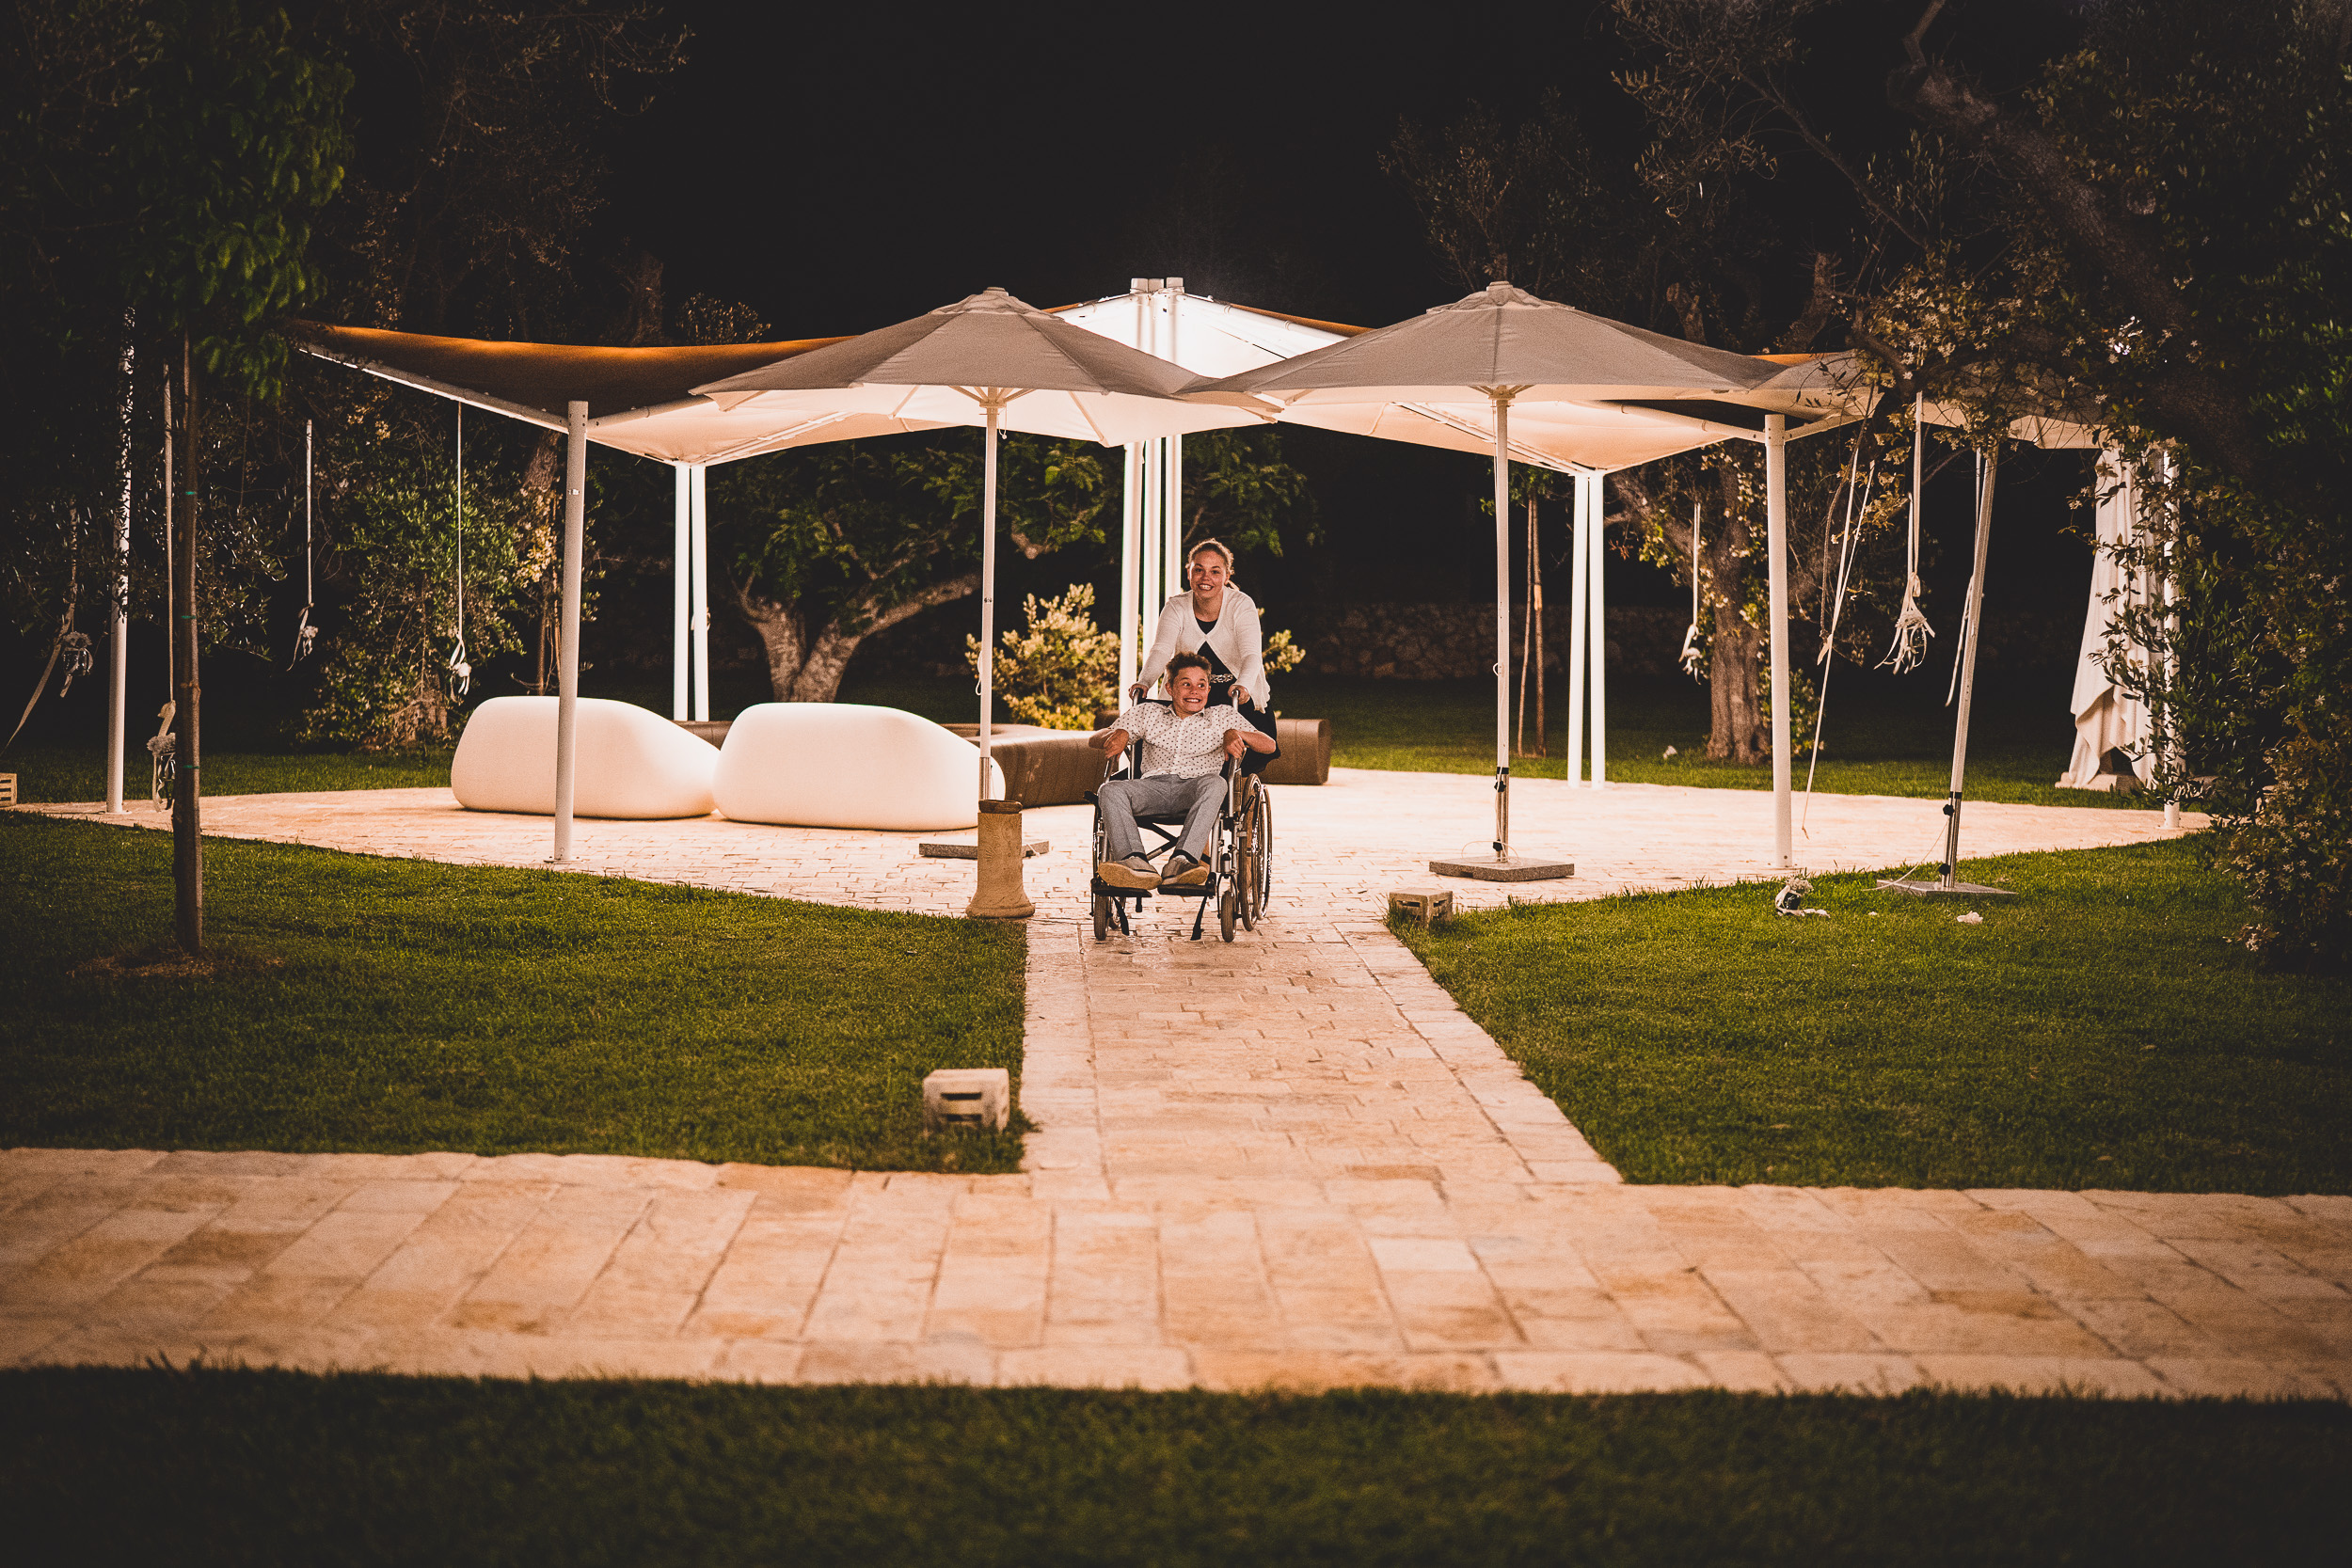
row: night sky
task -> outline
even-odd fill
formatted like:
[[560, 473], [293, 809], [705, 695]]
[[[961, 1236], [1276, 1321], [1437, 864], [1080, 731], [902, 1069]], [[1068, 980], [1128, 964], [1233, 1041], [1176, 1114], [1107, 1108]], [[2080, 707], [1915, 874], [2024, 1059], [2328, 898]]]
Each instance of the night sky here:
[[[1303, 315], [1378, 326], [1458, 296], [1463, 289], [1434, 260], [1406, 193], [1376, 163], [1405, 118], [1442, 123], [1476, 98], [1514, 117], [1556, 88], [1575, 109], [1601, 156], [1632, 160], [1643, 141], [1640, 113], [1611, 78], [1630, 64], [1599, 4], [1479, 8], [972, 7], [750, 8], [673, 3], [666, 14], [693, 30], [686, 71], [660, 86], [650, 111], [615, 127], [608, 230], [662, 257], [672, 305], [700, 292], [752, 304], [783, 338], [866, 331], [995, 284], [1046, 308], [1122, 292], [1133, 276], [1182, 276], [1193, 292]], [[1489, 481], [1460, 456], [1293, 430], [1290, 454], [1312, 474], [1331, 546], [1313, 562], [1257, 563], [1290, 592], [1391, 597], [1410, 578], [1429, 597], [1490, 593], [1490, 536], [1470, 513]], [[1884, 116], [1880, 86], [1913, 8], [1890, 4], [1823, 34], [1802, 81], [1830, 124]], [[2079, 456], [2012, 465], [2013, 523], [1999, 543], [2032, 558], [2031, 584], [2089, 574], [2065, 502], [2088, 476]], [[1966, 8], [1961, 42], [1996, 87], [2064, 34], [2070, 8], [2050, 0], [1984, 0]], [[1819, 167], [1802, 153], [1785, 162], [1788, 225], [1801, 230]], [[1629, 566], [1620, 598], [1678, 598], [1662, 575]], [[1773, 282], [1793, 316], [1807, 280], [1794, 268]]]

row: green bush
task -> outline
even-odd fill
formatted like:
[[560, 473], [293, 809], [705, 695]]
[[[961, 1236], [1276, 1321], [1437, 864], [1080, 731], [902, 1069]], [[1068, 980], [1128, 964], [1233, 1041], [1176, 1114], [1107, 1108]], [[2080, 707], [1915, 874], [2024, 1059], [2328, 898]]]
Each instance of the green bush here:
[[[1009, 709], [1025, 721], [1051, 729], [1091, 730], [1101, 710], [1117, 705], [1118, 636], [1099, 628], [1093, 619], [1094, 591], [1090, 585], [1073, 584], [1058, 597], [1041, 601], [1035, 594], [1025, 596], [1026, 631], [1003, 633], [993, 667], [994, 689]], [[979, 639], [967, 636], [967, 663], [977, 672], [980, 653]]]
[[2270, 754], [2276, 781], [2230, 837], [2226, 860], [2264, 918], [2242, 932], [2247, 946], [2285, 966], [2328, 969], [2352, 967], [2352, 745], [2341, 734], [2323, 738], [2307, 735], [2287, 741]]

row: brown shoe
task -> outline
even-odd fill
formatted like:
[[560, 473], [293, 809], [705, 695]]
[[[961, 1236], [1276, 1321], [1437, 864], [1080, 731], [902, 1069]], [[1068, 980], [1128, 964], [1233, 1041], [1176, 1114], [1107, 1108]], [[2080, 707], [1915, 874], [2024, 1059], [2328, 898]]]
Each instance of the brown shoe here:
[[1187, 886], [1202, 886], [1209, 880], [1210, 871], [1206, 864], [1180, 852], [1169, 861], [1169, 872], [1161, 878], [1162, 885]]
[[1144, 857], [1137, 855], [1125, 862], [1105, 860], [1098, 864], [1097, 879], [1105, 884], [1117, 888], [1148, 891], [1160, 886], [1162, 879]]

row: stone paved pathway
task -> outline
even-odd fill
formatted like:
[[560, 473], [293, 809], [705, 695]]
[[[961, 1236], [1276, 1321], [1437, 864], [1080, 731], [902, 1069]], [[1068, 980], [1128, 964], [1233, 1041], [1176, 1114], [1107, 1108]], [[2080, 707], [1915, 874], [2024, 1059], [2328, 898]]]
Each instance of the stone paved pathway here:
[[[2112, 1393], [2289, 1392], [2352, 1399], [2352, 1198], [1628, 1187], [1378, 923], [1387, 888], [1424, 880], [1417, 862], [1482, 836], [1492, 796], [1475, 777], [1337, 772], [1332, 787], [1277, 791], [1280, 878], [1269, 921], [1233, 944], [1185, 942], [1170, 916], [1100, 946], [1080, 927], [1082, 808], [1032, 813], [1028, 829], [1057, 847], [1027, 872], [1044, 917], [1033, 923], [1023, 1103], [1038, 1123], [1021, 1177], [947, 1178], [596, 1158], [12, 1151], [0, 1155], [0, 1362], [134, 1362], [151, 1355], [453, 1372], [1296, 1387], [1369, 1384], [1469, 1388], [2081, 1386]], [[917, 859], [911, 836], [761, 828], [712, 820], [672, 824], [582, 823], [580, 869], [879, 907], [960, 911], [971, 865]], [[1768, 803], [1747, 792], [1619, 787], [1597, 793], [1544, 781], [1514, 790], [1522, 842], [1577, 859], [1577, 880], [1513, 890], [1454, 884], [1470, 905], [1752, 877]], [[546, 855], [545, 821], [460, 813], [439, 790], [208, 801], [211, 832], [475, 863], [532, 865]], [[1802, 856], [1817, 869], [1908, 863], [1935, 839], [1935, 802], [1821, 797]], [[2150, 813], [1982, 806], [1968, 816], [1972, 851], [2091, 846], [2158, 836]]]

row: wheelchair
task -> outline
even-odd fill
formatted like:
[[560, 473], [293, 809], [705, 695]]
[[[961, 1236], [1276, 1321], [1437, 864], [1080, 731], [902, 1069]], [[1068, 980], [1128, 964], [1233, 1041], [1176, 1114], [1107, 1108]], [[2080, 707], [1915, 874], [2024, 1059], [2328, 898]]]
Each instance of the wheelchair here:
[[[1201, 941], [1208, 909], [1215, 902], [1222, 941], [1232, 942], [1237, 928], [1253, 929], [1267, 906], [1271, 889], [1273, 832], [1270, 797], [1259, 775], [1275, 755], [1252, 752], [1237, 763], [1229, 756], [1221, 771], [1227, 792], [1202, 862], [1210, 868], [1206, 882], [1191, 886], [1165, 886], [1150, 891], [1111, 886], [1090, 874], [1093, 927], [1096, 941], [1104, 941], [1112, 930], [1131, 936], [1130, 902], [1138, 914], [1145, 900], [1155, 895], [1199, 900], [1190, 940]], [[1145, 838], [1145, 856], [1160, 865], [1182, 840], [1183, 814], [1137, 814], [1136, 822]], [[1089, 791], [1085, 799], [1094, 808], [1090, 866], [1098, 868], [1108, 854], [1107, 828], [1096, 791]], [[1138, 738], [1106, 772], [1103, 783], [1142, 776], [1142, 743]]]

